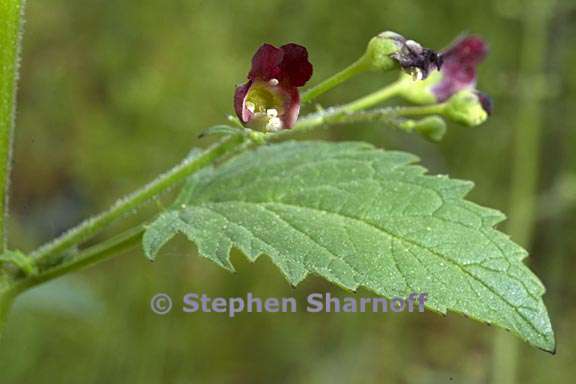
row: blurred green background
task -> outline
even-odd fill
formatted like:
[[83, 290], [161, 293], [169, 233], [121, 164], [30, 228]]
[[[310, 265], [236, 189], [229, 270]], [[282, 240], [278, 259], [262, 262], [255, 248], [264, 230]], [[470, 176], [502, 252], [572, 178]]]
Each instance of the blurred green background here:
[[[209, 145], [209, 140], [196, 138], [201, 129], [224, 121], [231, 108], [234, 85], [244, 81], [253, 52], [262, 43], [298, 42], [308, 47], [315, 70], [313, 84], [344, 67], [361, 54], [370, 36], [391, 29], [439, 50], [464, 30], [480, 34], [489, 41], [492, 53], [480, 69], [479, 88], [493, 96], [496, 110], [489, 122], [477, 128], [450, 127], [445, 139], [439, 146], [416, 137], [373, 126], [346, 126], [305, 136], [330, 140], [364, 140], [382, 147], [416, 152], [431, 172], [472, 180], [478, 185], [469, 197], [476, 202], [509, 212], [512, 163], [515, 154], [514, 131], [521, 130], [526, 107], [542, 114], [537, 208], [529, 263], [548, 288], [545, 298], [558, 339], [558, 353], [555, 357], [521, 344], [518, 372], [521, 383], [570, 383], [576, 371], [575, 299], [576, 203], [576, 55], [576, 4], [570, 0], [554, 2], [547, 24], [542, 71], [523, 73], [523, 41], [536, 38], [526, 33], [526, 21], [545, 18], [546, 0], [427, 1], [405, 0], [290, 0], [219, 1], [185, 0], [155, 1], [52, 0], [28, 2], [20, 84], [12, 191], [11, 247], [29, 250], [103, 208], [183, 158], [192, 147]], [[148, 301], [155, 292], [166, 292], [177, 298], [186, 292], [204, 292], [211, 296], [238, 296], [250, 292], [260, 296], [295, 296], [302, 301], [308, 293], [328, 291], [340, 296], [346, 293], [314, 276], [293, 289], [265, 257], [251, 265], [239, 254], [232, 258], [239, 272], [232, 275], [197, 255], [194, 246], [180, 239], [166, 247], [158, 261], [151, 265], [138, 250], [34, 290], [21, 297], [11, 315], [0, 349], [0, 383], [21, 383], [486, 383], [491, 376], [494, 329], [457, 315], [415, 314], [242, 314], [233, 320], [221, 315], [173, 313], [164, 317], [151, 314]], [[321, 98], [323, 106], [349, 101], [393, 81], [394, 76], [372, 74], [363, 76]], [[170, 199], [166, 197], [116, 226], [116, 230], [149, 216]]]

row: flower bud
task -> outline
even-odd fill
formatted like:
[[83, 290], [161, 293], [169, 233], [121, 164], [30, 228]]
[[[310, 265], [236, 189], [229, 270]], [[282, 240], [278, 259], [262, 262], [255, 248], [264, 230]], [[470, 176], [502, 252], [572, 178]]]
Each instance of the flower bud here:
[[368, 70], [378, 70], [387, 71], [399, 67], [408, 73], [419, 79], [425, 79], [433, 67], [440, 68], [440, 59], [436, 53], [430, 49], [424, 48], [418, 43], [412, 40], [408, 40], [401, 35], [390, 31], [386, 31], [372, 38], [369, 43], [366, 52], [361, 60], [366, 65]]
[[491, 104], [488, 97], [473, 90], [462, 90], [451, 97], [445, 104], [444, 115], [452, 121], [468, 126], [476, 126], [483, 123], [491, 112]]
[[400, 125], [401, 128], [410, 131], [415, 131], [421, 134], [431, 141], [437, 142], [441, 140], [445, 134], [447, 129], [445, 121], [439, 116], [429, 116], [420, 120], [407, 120], [403, 121]]
[[384, 71], [390, 70], [398, 66], [397, 61], [392, 58], [392, 55], [396, 53], [401, 49], [401, 45], [398, 41], [401, 36], [393, 32], [388, 31], [380, 34], [372, 38], [369, 42], [365, 54], [362, 59], [369, 66], [369, 70], [375, 71], [379, 70]]

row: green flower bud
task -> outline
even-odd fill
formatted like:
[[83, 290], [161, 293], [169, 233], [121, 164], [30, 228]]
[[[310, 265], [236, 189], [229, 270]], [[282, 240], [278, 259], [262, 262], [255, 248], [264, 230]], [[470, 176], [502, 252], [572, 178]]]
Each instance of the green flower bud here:
[[468, 126], [476, 126], [482, 124], [488, 117], [490, 111], [486, 103], [482, 100], [480, 95], [475, 90], [462, 90], [451, 97], [445, 102], [444, 115], [452, 121]]
[[447, 130], [446, 124], [444, 120], [439, 116], [434, 115], [424, 118], [420, 120], [406, 120], [401, 123], [400, 127], [408, 131], [415, 131], [421, 134], [431, 141], [438, 142], [442, 139], [445, 134]]
[[377, 71], [387, 71], [398, 67], [398, 62], [391, 57], [395, 54], [399, 52], [402, 46], [400, 42], [403, 37], [400, 35], [390, 31], [386, 31], [372, 38], [369, 42], [365, 53], [361, 60], [367, 65], [368, 70]]
[[433, 68], [439, 69], [441, 61], [437, 53], [427, 48], [422, 47], [419, 43], [405, 38], [401, 35], [390, 31], [386, 31], [372, 38], [369, 43], [365, 53], [360, 62], [364, 65], [366, 70], [378, 71], [379, 70], [386, 71], [399, 68], [419, 79], [425, 79]]

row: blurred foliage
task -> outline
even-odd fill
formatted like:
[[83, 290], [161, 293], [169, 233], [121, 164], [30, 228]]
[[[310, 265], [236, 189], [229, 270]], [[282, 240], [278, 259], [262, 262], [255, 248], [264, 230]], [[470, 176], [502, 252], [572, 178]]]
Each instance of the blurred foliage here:
[[[523, 383], [566, 383], [573, 377], [575, 356], [576, 286], [569, 273], [574, 270], [576, 246], [576, 132], [572, 123], [576, 117], [576, 54], [574, 47], [576, 7], [571, 0], [558, 2], [548, 43], [547, 78], [521, 85], [517, 77], [523, 4], [521, 0], [458, 1], [390, 0], [313, 0], [221, 1], [191, 0], [116, 2], [97, 0], [28, 2], [16, 137], [13, 194], [12, 246], [28, 250], [102, 208], [179, 160], [193, 147], [208, 145], [196, 135], [205, 127], [222, 122], [230, 111], [234, 85], [244, 80], [253, 51], [263, 42], [280, 44], [292, 41], [308, 46], [315, 69], [314, 83], [342, 68], [362, 53], [369, 38], [382, 30], [394, 30], [439, 50], [464, 30], [481, 34], [491, 43], [491, 55], [481, 67], [479, 88], [494, 96], [496, 111], [487, 124], [473, 129], [451, 126], [441, 145], [430, 144], [419, 138], [371, 126], [347, 126], [306, 136], [336, 140], [364, 140], [386, 148], [402, 149], [418, 154], [430, 171], [472, 180], [478, 185], [470, 197], [479, 203], [507, 211], [513, 124], [518, 93], [531, 91], [537, 82], [547, 90], [537, 231], [530, 263], [549, 289], [545, 297], [560, 343], [555, 357], [522, 345], [521, 378]], [[347, 294], [315, 277], [292, 289], [266, 258], [252, 265], [239, 256], [233, 259], [239, 270], [233, 276], [200, 257], [183, 241], [170, 245], [159, 262], [150, 265], [139, 250], [46, 286], [24, 297], [10, 319], [0, 352], [0, 382], [5, 383], [50, 382], [227, 383], [255, 382], [322, 383], [326, 382], [359, 383], [394, 382], [403, 383], [486, 382], [489, 374], [492, 329], [459, 316], [351, 314], [244, 314], [234, 319], [208, 314], [156, 316], [149, 311], [148, 300], [157, 291], [179, 296], [186, 292], [205, 292], [211, 296], [238, 296], [250, 291], [259, 296], [304, 296], [315, 291]], [[365, 75], [321, 98], [323, 106], [352, 100], [393, 80], [389, 76]], [[141, 216], [158, 208], [151, 205]]]

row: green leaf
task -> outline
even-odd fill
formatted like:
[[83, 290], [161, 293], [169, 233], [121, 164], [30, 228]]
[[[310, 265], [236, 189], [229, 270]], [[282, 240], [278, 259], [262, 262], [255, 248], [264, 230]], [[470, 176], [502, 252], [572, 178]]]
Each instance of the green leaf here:
[[238, 156], [217, 169], [206, 169], [189, 180], [173, 209], [162, 214], [146, 231], [143, 242], [146, 255], [152, 259], [163, 245], [177, 233], [183, 233], [197, 245], [201, 255], [232, 271], [230, 249], [237, 246], [252, 261], [262, 254], [268, 255], [292, 284], [297, 284], [312, 272], [348, 289], [356, 290], [360, 285], [386, 297], [405, 297], [413, 292], [428, 293], [428, 308], [443, 313], [450, 310], [509, 330], [531, 344], [546, 351], [554, 351], [555, 341], [546, 309], [541, 299], [545, 289], [538, 279], [522, 262], [527, 252], [492, 227], [505, 218], [500, 212], [463, 200], [473, 183], [425, 174], [424, 168], [410, 164], [417, 160], [414, 156], [400, 152], [379, 150], [367, 144], [353, 143], [289, 142], [265, 147]]

